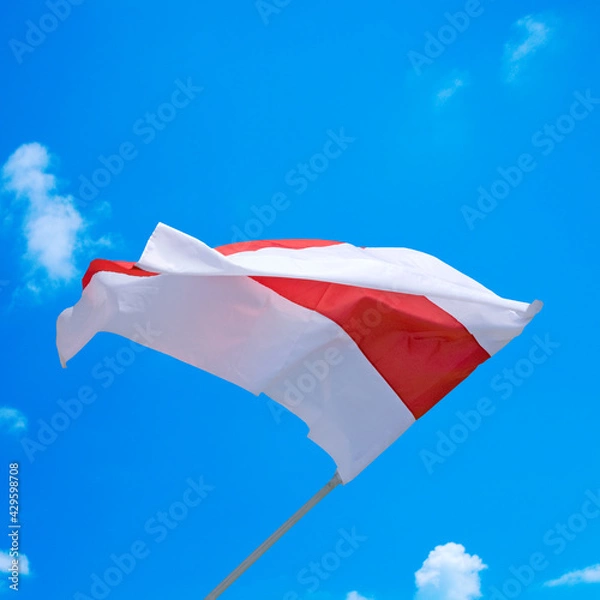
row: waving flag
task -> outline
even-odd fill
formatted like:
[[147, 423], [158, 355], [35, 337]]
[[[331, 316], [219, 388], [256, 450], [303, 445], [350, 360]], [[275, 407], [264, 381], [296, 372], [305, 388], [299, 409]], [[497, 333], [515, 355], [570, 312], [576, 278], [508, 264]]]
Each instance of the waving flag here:
[[[352, 479], [479, 365], [517, 336], [542, 306], [538, 301], [531, 304], [503, 299], [470, 278], [428, 254], [401, 248], [360, 248], [345, 243], [311, 240], [262, 241], [233, 244], [212, 249], [199, 240], [159, 223], [137, 264], [95, 259], [83, 278], [83, 295], [77, 304], [61, 313], [57, 325], [57, 346], [63, 366], [100, 330], [129, 338], [229, 381], [257, 395], [263, 393], [289, 409], [309, 426], [309, 437], [331, 455], [344, 484]], [[148, 327], [155, 333], [152, 337], [140, 335]]]

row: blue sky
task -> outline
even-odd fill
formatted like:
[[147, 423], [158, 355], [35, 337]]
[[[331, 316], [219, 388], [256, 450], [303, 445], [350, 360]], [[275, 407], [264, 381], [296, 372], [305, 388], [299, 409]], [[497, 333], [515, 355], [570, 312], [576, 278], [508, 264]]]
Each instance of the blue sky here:
[[[81, 276], [92, 257], [136, 260], [156, 223], [162, 221], [216, 246], [245, 238], [324, 238], [368, 246], [406, 246], [434, 254], [507, 298], [544, 301], [545, 308], [521, 336], [466, 380], [349, 485], [337, 489], [222, 596], [227, 599], [350, 600], [597, 599], [600, 588], [600, 479], [598, 475], [597, 306], [600, 295], [596, 279], [600, 80], [597, 2], [586, 1], [456, 2], [400, 3], [247, 1], [223, 3], [101, 3], [29, 0], [8, 7], [0, 25], [2, 74], [0, 162], [4, 164], [0, 230], [4, 258], [0, 270], [4, 378], [0, 410], [0, 450], [6, 482], [10, 462], [20, 463], [20, 599], [200, 598], [332, 476], [336, 466], [307, 437], [303, 422], [232, 385], [115, 336], [99, 335], [63, 371], [54, 346], [56, 316], [79, 299]], [[333, 135], [342, 140], [340, 154], [319, 174], [304, 166]], [[8, 536], [0, 546], [1, 592], [9, 594]]]

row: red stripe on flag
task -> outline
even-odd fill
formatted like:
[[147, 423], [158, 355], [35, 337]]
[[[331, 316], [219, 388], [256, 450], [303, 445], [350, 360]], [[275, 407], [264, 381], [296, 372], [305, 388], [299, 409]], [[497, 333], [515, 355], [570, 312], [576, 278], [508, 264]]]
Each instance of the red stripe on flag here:
[[134, 276], [145, 277], [157, 275], [159, 274], [157, 273], [146, 271], [140, 268], [133, 262], [107, 260], [105, 259], [95, 259], [90, 264], [82, 280], [82, 286], [84, 290], [86, 288], [94, 274], [103, 271], [115, 272]]
[[265, 240], [242, 242], [234, 243], [217, 247], [214, 249], [226, 256], [237, 253], [243, 252], [254, 251], [267, 248], [302, 249], [312, 247], [323, 247], [342, 244], [341, 242], [309, 239], [291, 239], [287, 240]]
[[415, 417], [419, 418], [469, 375], [478, 365], [488, 359], [489, 355], [459, 321], [425, 297], [316, 281], [265, 277], [252, 278], [289, 300], [319, 313], [335, 322], [347, 332], [366, 357], [406, 405]]

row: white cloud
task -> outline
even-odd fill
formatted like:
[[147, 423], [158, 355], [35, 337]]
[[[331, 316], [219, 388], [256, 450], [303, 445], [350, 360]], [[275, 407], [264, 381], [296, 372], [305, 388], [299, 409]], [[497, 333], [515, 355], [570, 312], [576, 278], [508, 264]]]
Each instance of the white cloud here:
[[5, 406], [0, 406], [0, 433], [18, 434], [24, 432], [27, 428], [27, 419], [23, 413], [17, 409]]
[[436, 93], [436, 104], [441, 105], [448, 101], [458, 90], [466, 85], [467, 81], [464, 76], [456, 76], [444, 87]]
[[[84, 238], [87, 224], [75, 206], [73, 197], [69, 195], [61, 195], [56, 191], [56, 177], [47, 172], [51, 159], [48, 149], [37, 142], [21, 145], [9, 158], [2, 168], [4, 189], [15, 197], [12, 207], [16, 213], [22, 213], [23, 217], [21, 231], [26, 243], [26, 251], [25, 258], [30, 267], [29, 280], [25, 288], [33, 293], [39, 293], [46, 283], [56, 284], [70, 281], [76, 274], [76, 255], [82, 247], [98, 244]], [[103, 245], [108, 245], [106, 238], [99, 242]]]
[[510, 82], [514, 81], [520, 73], [525, 62], [528, 58], [548, 43], [552, 32], [551, 26], [540, 18], [529, 15], [518, 20], [513, 26], [516, 32], [515, 39], [509, 40], [505, 45], [504, 59], [506, 75], [506, 80]]
[[[7, 574], [9, 574], [13, 559], [9, 554], [9, 552], [0, 551], [0, 573], [5, 574], [5, 575], [0, 578], [0, 593], [9, 592], [8, 586], [12, 583], [8, 578]], [[18, 560], [18, 567], [19, 577], [31, 575], [29, 561], [26, 555], [19, 553]]]
[[464, 546], [454, 543], [449, 543], [436, 547], [429, 555], [415, 575], [417, 589], [416, 600], [474, 600], [481, 597], [481, 585], [479, 573], [487, 567], [478, 556], [467, 554]]
[[351, 591], [353, 592], [349, 592], [346, 598], [346, 600], [372, 600], [365, 597], [361, 595], [357, 592], [355, 591]]
[[570, 586], [583, 583], [600, 583], [600, 564], [595, 565], [581, 570], [570, 572], [555, 580], [549, 581], [544, 584], [546, 587]]
[[[9, 573], [13, 558], [11, 558], [8, 552], [0, 551], [0, 573]], [[19, 554], [18, 560], [19, 562], [19, 573], [26, 576], [30, 574], [29, 560], [25, 554]]]

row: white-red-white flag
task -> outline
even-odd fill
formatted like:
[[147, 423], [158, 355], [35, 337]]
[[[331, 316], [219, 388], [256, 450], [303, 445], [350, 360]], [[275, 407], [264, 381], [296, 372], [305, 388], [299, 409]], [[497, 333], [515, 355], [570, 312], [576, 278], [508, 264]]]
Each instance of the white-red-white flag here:
[[[60, 314], [57, 324], [57, 346], [63, 366], [100, 330], [121, 335], [211, 373], [256, 394], [263, 393], [289, 409], [309, 426], [309, 437], [333, 457], [343, 483], [350, 481], [408, 428], [478, 366], [519, 334], [541, 307], [540, 301], [531, 304], [503, 299], [470, 278], [428, 254], [402, 248], [361, 248], [343, 243], [312, 240], [259, 241], [234, 244], [212, 249], [199, 240], [159, 223], [137, 264], [95, 259], [83, 278], [83, 295], [77, 304]], [[148, 326], [157, 333], [154, 337], [139, 335]]]

